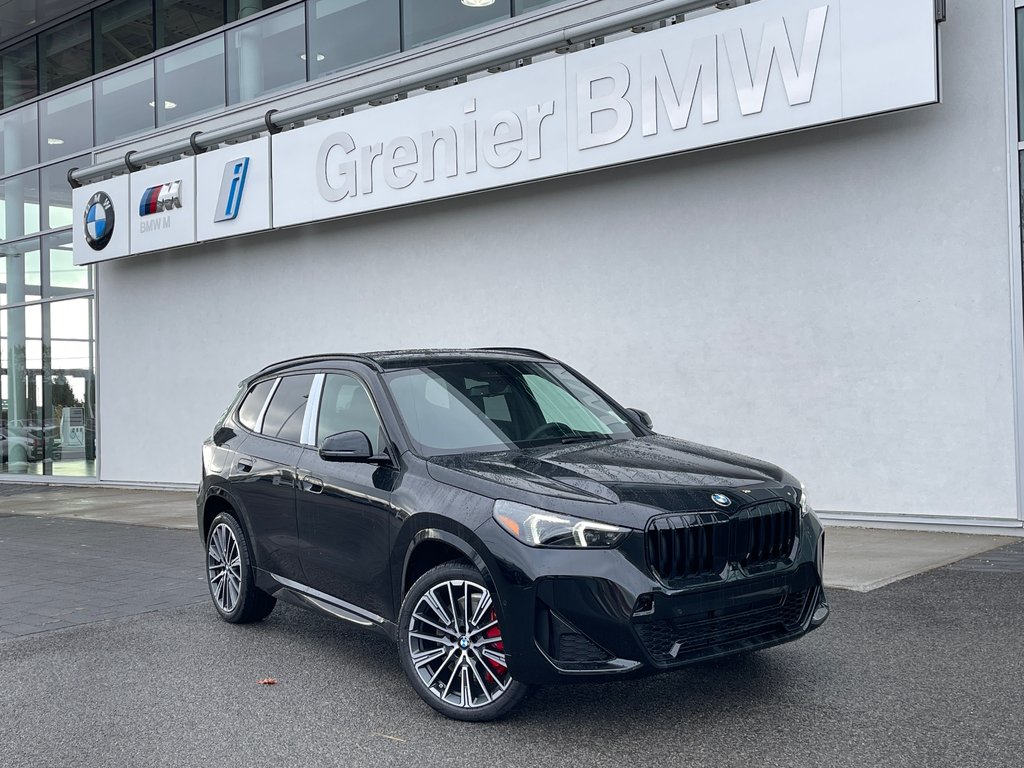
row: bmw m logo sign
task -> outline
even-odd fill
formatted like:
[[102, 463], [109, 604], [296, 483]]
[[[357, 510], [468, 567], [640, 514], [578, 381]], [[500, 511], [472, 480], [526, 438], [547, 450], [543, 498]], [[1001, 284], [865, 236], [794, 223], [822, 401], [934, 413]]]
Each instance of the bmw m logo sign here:
[[146, 189], [140, 200], [139, 209], [139, 216], [145, 216], [182, 207], [180, 192], [181, 180], [165, 183]]
[[94, 250], [100, 251], [109, 243], [114, 231], [115, 218], [113, 202], [105, 192], [100, 191], [94, 194], [87, 202], [84, 223], [86, 243]]
[[717, 505], [721, 507], [729, 507], [732, 503], [731, 499], [727, 496], [723, 494], [719, 493], [711, 494], [711, 500]]

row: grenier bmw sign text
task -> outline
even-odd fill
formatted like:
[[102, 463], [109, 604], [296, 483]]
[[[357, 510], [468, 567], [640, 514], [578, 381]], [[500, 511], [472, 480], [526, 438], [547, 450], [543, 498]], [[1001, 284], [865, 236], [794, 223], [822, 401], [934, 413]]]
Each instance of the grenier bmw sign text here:
[[[935, 103], [938, 99], [938, 46], [933, 0], [764, 0], [498, 73], [308, 125], [185, 160], [194, 170], [169, 177], [182, 178], [181, 209], [163, 240], [139, 232], [133, 220], [131, 247], [108, 245], [100, 255], [76, 234], [75, 263], [84, 263], [214, 238], [316, 221], [524, 183]], [[241, 212], [220, 199], [228, 161], [251, 155]], [[173, 170], [163, 165], [131, 174], [133, 192], [144, 179], [148, 186], [164, 181]], [[84, 218], [84, 203], [101, 188], [91, 185], [75, 191], [75, 206]], [[236, 217], [219, 219], [228, 208]]]
[[[773, 62], [777, 64], [789, 107], [811, 102], [829, 8], [827, 4], [811, 8], [802, 22], [803, 34], [794, 42], [784, 16], [765, 23], [752, 59], [741, 27], [693, 40], [687, 57], [676, 45], [671, 48], [653, 46], [633, 57], [605, 62], [577, 71], [570, 87], [575, 89], [576, 149], [582, 151], [614, 143], [636, 130], [644, 137], [687, 128], [699, 93], [698, 114], [701, 124], [717, 123], [720, 116], [719, 46], [725, 47], [732, 91], [743, 117], [763, 112]], [[479, 116], [477, 99], [468, 99], [463, 107], [464, 118], [457, 123], [431, 128], [418, 135], [400, 135], [387, 141], [359, 144], [349, 132], [335, 132], [322, 141], [316, 160], [317, 189], [324, 200], [334, 202], [374, 192], [384, 186], [398, 191], [418, 182], [430, 183], [441, 174], [447, 178], [476, 173], [482, 162], [497, 170], [542, 157], [544, 145], [543, 123], [565, 104], [551, 100]]]

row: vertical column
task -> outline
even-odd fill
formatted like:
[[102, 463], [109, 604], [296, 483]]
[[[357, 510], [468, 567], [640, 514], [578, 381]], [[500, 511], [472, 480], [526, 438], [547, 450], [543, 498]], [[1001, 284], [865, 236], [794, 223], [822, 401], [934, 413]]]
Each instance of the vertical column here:
[[[254, 24], [239, 31], [239, 97], [242, 102], [256, 97], [263, 89], [263, 75], [259, 24]], [[263, 9], [263, 0], [239, 0], [239, 19], [255, 14]]]
[[[6, 417], [9, 431], [9, 466], [19, 466], [23, 472], [27, 467], [28, 455], [23, 441], [13, 439], [19, 432], [18, 426], [27, 419], [25, 307], [7, 309], [7, 377], [8, 401]], [[23, 179], [7, 180], [4, 186], [4, 213], [7, 239], [15, 239], [25, 234], [25, 192]], [[11, 305], [25, 302], [25, 255], [18, 250], [8, 248], [6, 258], [7, 302]], [[17, 168], [22, 164], [23, 150], [19, 131], [3, 131], [1, 139], [4, 145], [4, 154], [9, 168]], [[5, 63], [4, 78], [7, 82], [8, 67]]]

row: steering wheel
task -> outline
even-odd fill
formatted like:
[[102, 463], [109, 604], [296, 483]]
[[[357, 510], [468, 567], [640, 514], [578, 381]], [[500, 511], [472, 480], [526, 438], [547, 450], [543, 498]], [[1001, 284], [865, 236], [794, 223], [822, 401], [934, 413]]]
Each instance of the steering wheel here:
[[572, 429], [566, 424], [559, 422], [545, 422], [537, 427], [528, 434], [524, 439], [528, 441], [548, 436], [553, 437], [562, 437], [572, 433]]

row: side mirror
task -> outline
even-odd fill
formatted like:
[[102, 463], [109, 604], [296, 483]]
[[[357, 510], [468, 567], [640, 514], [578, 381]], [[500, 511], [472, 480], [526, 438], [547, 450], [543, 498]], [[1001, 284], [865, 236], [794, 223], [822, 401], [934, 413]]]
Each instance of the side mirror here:
[[327, 436], [320, 445], [318, 453], [321, 458], [326, 461], [368, 461], [372, 455], [372, 447], [366, 434], [358, 430], [352, 430]]
[[649, 429], [653, 429], [653, 422], [650, 416], [647, 412], [633, 408], [626, 409], [642, 424]]

